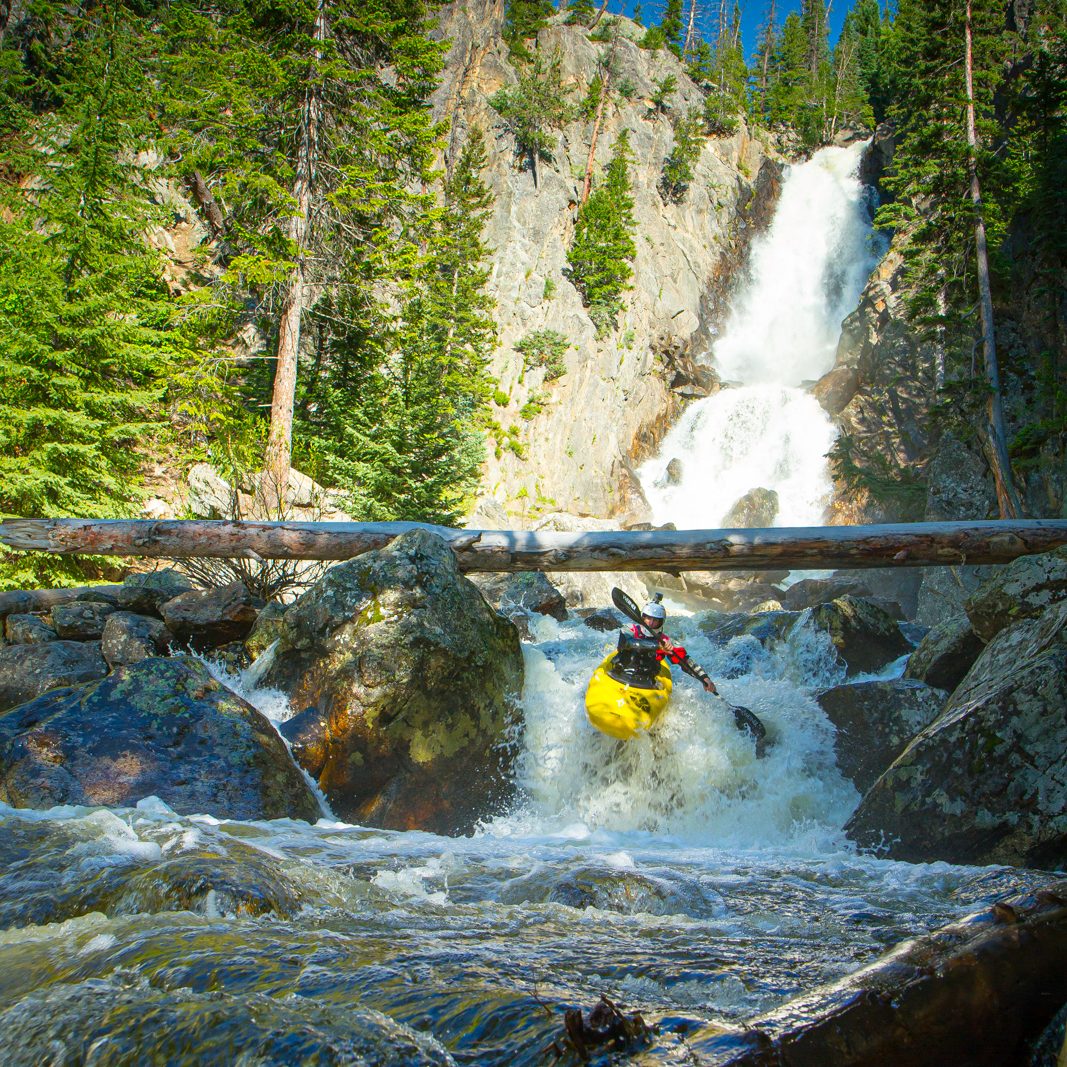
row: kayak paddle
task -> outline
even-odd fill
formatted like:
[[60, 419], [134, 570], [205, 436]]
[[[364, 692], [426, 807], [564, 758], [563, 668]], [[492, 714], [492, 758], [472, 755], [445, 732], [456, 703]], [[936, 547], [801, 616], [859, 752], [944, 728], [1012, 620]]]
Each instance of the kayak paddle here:
[[[761, 758], [765, 754], [766, 736], [766, 727], [754, 712], [745, 707], [731, 704], [719, 695], [732, 713], [737, 728], [753, 737], [757, 757]], [[611, 594], [614, 605], [626, 616], [639, 625], [643, 625], [641, 613], [636, 602], [618, 587], [614, 587]]]

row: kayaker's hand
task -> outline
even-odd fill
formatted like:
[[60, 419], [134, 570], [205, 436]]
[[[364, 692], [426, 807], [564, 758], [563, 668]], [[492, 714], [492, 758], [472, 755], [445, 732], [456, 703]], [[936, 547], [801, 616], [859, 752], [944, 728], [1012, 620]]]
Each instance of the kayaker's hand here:
[[671, 640], [666, 634], [662, 634], [659, 640], [660, 648], [668, 652], [673, 651], [675, 646]]
[[714, 683], [709, 677], [704, 680], [704, 687], [707, 692], [714, 695], [718, 695], [717, 689]]

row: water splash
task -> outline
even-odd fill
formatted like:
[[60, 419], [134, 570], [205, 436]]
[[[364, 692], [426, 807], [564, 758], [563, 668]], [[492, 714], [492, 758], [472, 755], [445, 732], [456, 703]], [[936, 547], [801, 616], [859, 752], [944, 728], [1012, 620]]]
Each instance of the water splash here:
[[[693, 404], [665, 439], [659, 455], [644, 465], [639, 474], [657, 523], [672, 522], [685, 529], [718, 527], [737, 499], [758, 486], [778, 493], [777, 526], [820, 524], [832, 490], [825, 457], [836, 436], [835, 428], [816, 400], [799, 386], [822, 376], [832, 367], [843, 318], [854, 309], [864, 285], [882, 250], [871, 228], [865, 189], [856, 175], [865, 143], [843, 148], [824, 148], [806, 163], [789, 169], [770, 230], [754, 243], [747, 277], [734, 299], [730, 318], [711, 355], [723, 381], [741, 384]], [[673, 459], [681, 462], [681, 479], [669, 479], [666, 468]]]

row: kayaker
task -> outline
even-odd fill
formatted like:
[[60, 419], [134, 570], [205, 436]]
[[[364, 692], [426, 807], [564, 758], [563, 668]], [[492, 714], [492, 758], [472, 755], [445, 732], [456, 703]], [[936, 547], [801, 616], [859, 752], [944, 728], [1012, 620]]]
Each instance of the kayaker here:
[[606, 672], [610, 677], [625, 684], [654, 689], [661, 661], [666, 658], [670, 663], [681, 667], [683, 671], [697, 679], [708, 693], [717, 694], [716, 686], [703, 668], [689, 658], [684, 647], [674, 644], [663, 630], [667, 612], [657, 597], [643, 607], [641, 614], [641, 624], [634, 624], [619, 635], [617, 654]]

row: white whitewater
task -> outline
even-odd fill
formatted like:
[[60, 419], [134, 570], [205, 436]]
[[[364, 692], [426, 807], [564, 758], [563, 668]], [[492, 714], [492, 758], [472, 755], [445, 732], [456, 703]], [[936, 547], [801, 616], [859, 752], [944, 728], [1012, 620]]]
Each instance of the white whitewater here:
[[[673, 522], [680, 528], [717, 528], [739, 497], [759, 486], [779, 493], [778, 526], [820, 525], [832, 490], [825, 456], [835, 440], [835, 427], [815, 399], [801, 387], [832, 368], [843, 319], [853, 310], [879, 254], [866, 203], [866, 191], [856, 175], [865, 143], [821, 149], [811, 160], [788, 170], [778, 207], [768, 231], [754, 242], [747, 278], [734, 298], [731, 315], [711, 354], [721, 379], [732, 386], [692, 405], [666, 438], [659, 456], [646, 463], [639, 473], [657, 523]], [[681, 461], [681, 478], [671, 485], [665, 471], [672, 458]]]

